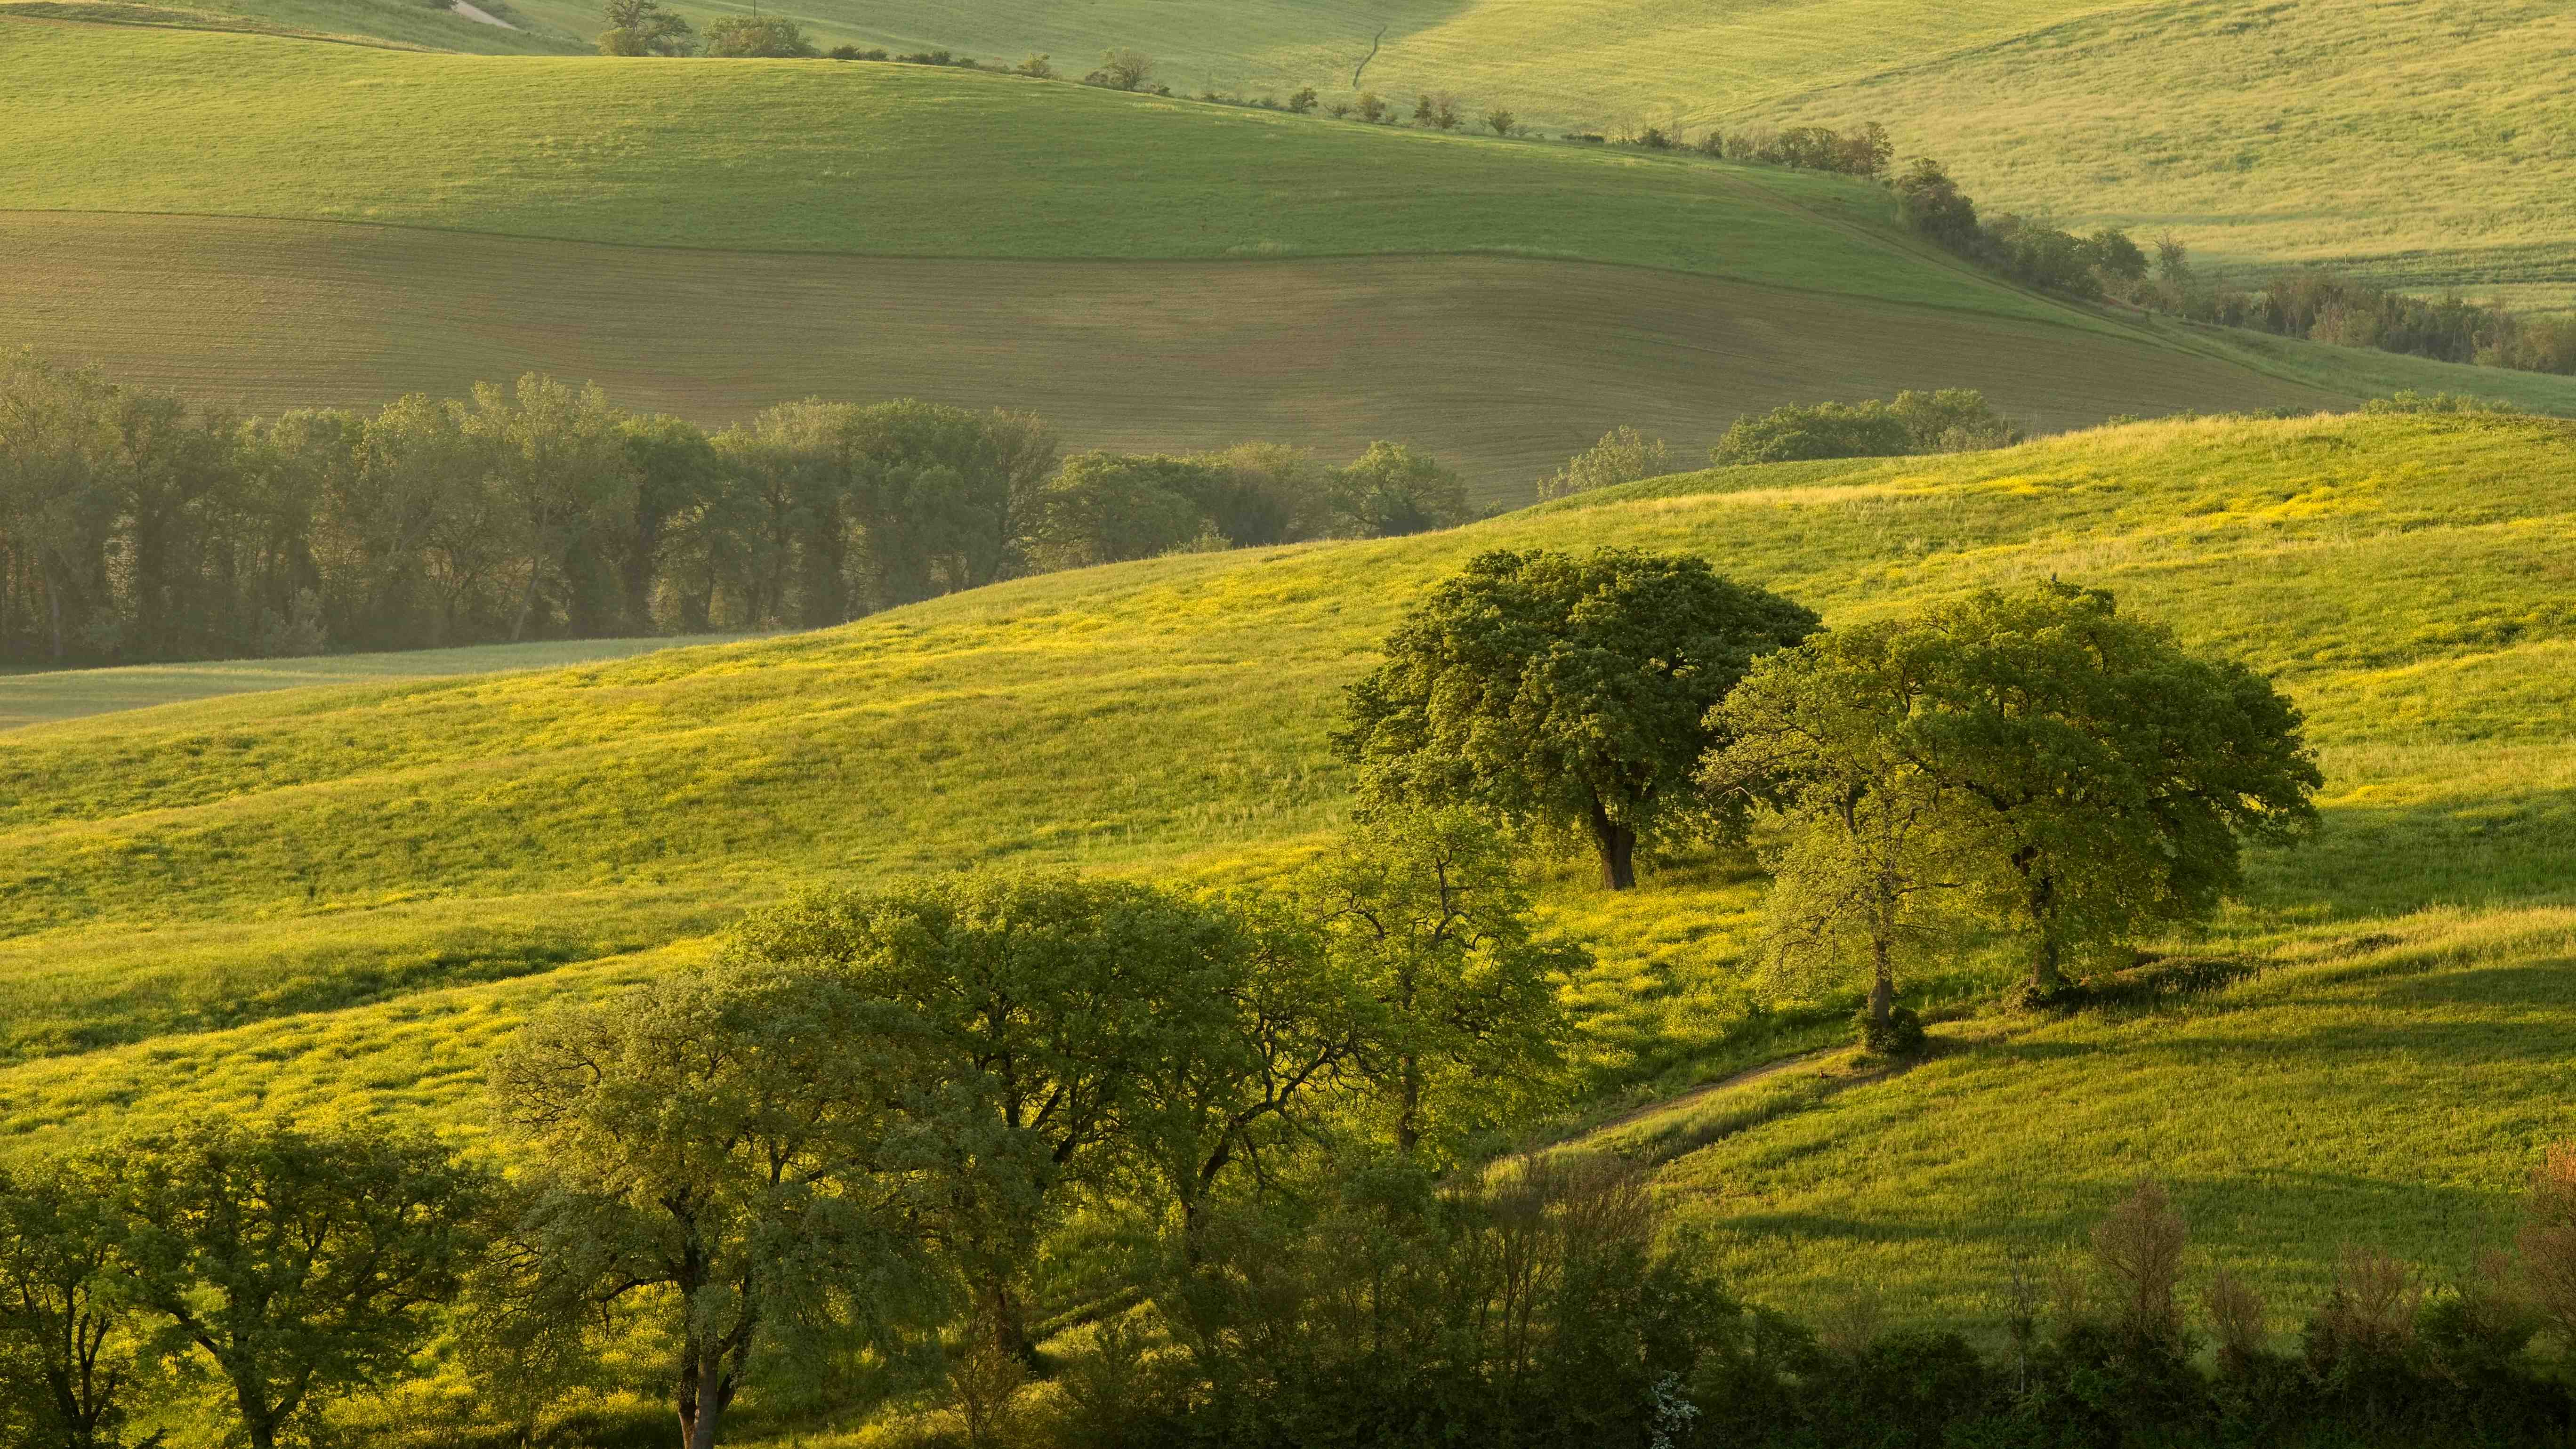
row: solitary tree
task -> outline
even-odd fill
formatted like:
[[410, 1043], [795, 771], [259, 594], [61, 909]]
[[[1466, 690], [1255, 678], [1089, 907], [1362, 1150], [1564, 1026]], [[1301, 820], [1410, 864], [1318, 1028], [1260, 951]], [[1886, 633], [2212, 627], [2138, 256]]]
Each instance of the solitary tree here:
[[1332, 473], [1327, 486], [1339, 533], [1362, 537], [1390, 537], [1452, 526], [1467, 521], [1469, 514], [1464, 482], [1457, 473], [1407, 445], [1379, 439], [1360, 458]]
[[1581, 948], [1540, 933], [1535, 920], [1533, 887], [1505, 838], [1471, 811], [1454, 809], [1387, 812], [1352, 829], [1294, 884], [1296, 911], [1318, 931], [1335, 979], [1353, 981], [1375, 1008], [1356, 1022], [1355, 1055], [1396, 1151], [1406, 1156], [1435, 1151], [1448, 1155], [1473, 1136], [1504, 1125], [1549, 1099], [1550, 1082], [1563, 1060], [1568, 1028], [1558, 993], [1588, 962]]
[[747, 963], [680, 977], [540, 1019], [511, 1040], [489, 1069], [497, 1120], [529, 1152], [530, 1182], [483, 1286], [497, 1348], [522, 1367], [574, 1346], [587, 1333], [623, 1322], [657, 1333], [672, 1353], [671, 1395], [684, 1449], [709, 1449], [728, 1409], [759, 1365], [821, 1325], [873, 1321], [912, 1290], [916, 1240], [902, 1225], [911, 1175], [896, 1164], [895, 1110], [918, 1092], [926, 1059], [900, 1019], [837, 978]]
[[687, 20], [653, 0], [606, 0], [602, 13], [608, 27], [599, 38], [602, 54], [624, 56], [679, 56], [689, 54], [694, 47], [695, 35]]
[[2110, 594], [2053, 582], [2008, 592], [1988, 590], [1908, 619], [1831, 636], [1770, 666], [1721, 715], [1729, 729], [1758, 731], [1777, 774], [1808, 790], [1883, 788], [1937, 804], [1928, 823], [1986, 915], [2029, 941], [2033, 994], [2054, 992], [2070, 955], [2108, 943], [2148, 924], [2203, 918], [2240, 881], [2242, 842], [2290, 840], [2315, 822], [2311, 796], [2321, 782], [2296, 709], [2251, 669], [2190, 654], [2164, 628], [2117, 613]]
[[1648, 439], [1633, 427], [1623, 425], [1606, 432], [1594, 446], [1572, 458], [1554, 474], [1540, 480], [1537, 491], [1541, 501], [1672, 473], [1669, 448], [1661, 438]]
[[1241, 979], [1242, 933], [1225, 912], [1142, 885], [1047, 877], [974, 876], [882, 894], [827, 892], [755, 918], [742, 929], [739, 948], [751, 959], [839, 973], [860, 993], [895, 1010], [930, 1052], [938, 1132], [924, 1171], [940, 1185], [926, 1221], [969, 1281], [983, 1325], [1008, 1354], [1031, 1353], [1020, 1286], [1038, 1235], [1066, 1209], [1076, 1191], [1135, 1161], [1128, 1139], [1144, 1118], [1146, 1085], [1165, 1080], [1213, 1034], [1229, 1030], [1231, 987]]
[[1123, 91], [1134, 91], [1144, 88], [1150, 81], [1154, 65], [1153, 57], [1137, 49], [1121, 47], [1104, 51], [1099, 69], [1086, 78], [1092, 83]]
[[813, 58], [820, 52], [797, 22], [780, 16], [725, 16], [709, 23], [706, 32], [705, 53], [712, 57], [745, 58]]
[[1510, 823], [1592, 843], [1609, 889], [1632, 887], [1637, 844], [1690, 831], [1723, 833], [1741, 825], [1742, 811], [1724, 801], [1713, 816], [1692, 776], [1702, 754], [1719, 743], [1709, 713], [1757, 657], [1798, 642], [1818, 627], [1816, 615], [1788, 599], [1720, 577], [1701, 558], [1605, 548], [1583, 556], [1547, 551], [1486, 553], [1434, 590], [1385, 641], [1385, 662], [1348, 690], [1345, 728], [1332, 737], [1335, 751], [1358, 766], [1364, 795], [1385, 803], [1472, 806]]
[[0, 1174], [0, 1400], [0, 1429], [13, 1432], [11, 1442], [51, 1449], [113, 1449], [158, 1441], [158, 1433], [137, 1442], [126, 1437], [130, 1386], [142, 1336], [134, 1303], [122, 1289], [125, 1271], [118, 1260], [112, 1165], [100, 1156]]
[[428, 1138], [380, 1129], [318, 1131], [211, 1123], [125, 1142], [111, 1202], [124, 1290], [207, 1357], [232, 1392], [242, 1431], [253, 1449], [270, 1449], [330, 1397], [387, 1382], [432, 1334], [435, 1308], [451, 1299], [479, 1248], [476, 1227], [489, 1193], [484, 1177]]

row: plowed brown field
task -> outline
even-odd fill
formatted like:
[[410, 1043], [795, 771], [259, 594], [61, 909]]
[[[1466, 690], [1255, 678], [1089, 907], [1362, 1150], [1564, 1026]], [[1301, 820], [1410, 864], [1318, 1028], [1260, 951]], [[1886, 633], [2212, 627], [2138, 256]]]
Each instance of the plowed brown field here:
[[1533, 479], [1616, 423], [1666, 435], [1687, 464], [1739, 414], [1791, 401], [1883, 395], [1901, 387], [1974, 386], [2038, 429], [2090, 424], [2112, 414], [2340, 403], [2344, 399], [2192, 354], [2049, 326], [1622, 267], [1539, 259], [1452, 257], [1202, 263], [921, 260], [627, 248], [352, 225], [156, 216], [0, 213], [0, 344], [101, 364], [111, 375], [253, 410], [376, 403], [410, 390], [448, 394], [531, 369], [600, 382], [622, 403], [721, 424], [786, 398], [904, 396], [1036, 410], [1057, 421], [1073, 445], [1181, 449], [1262, 436], [1348, 456], [1376, 437], [1406, 438], [1456, 462], [1490, 500], [1526, 501]]

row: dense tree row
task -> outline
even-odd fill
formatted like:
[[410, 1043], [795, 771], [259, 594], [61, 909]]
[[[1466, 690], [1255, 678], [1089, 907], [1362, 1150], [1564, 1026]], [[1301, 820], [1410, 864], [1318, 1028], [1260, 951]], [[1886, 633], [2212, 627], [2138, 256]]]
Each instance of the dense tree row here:
[[916, 402], [784, 404], [712, 436], [683, 419], [622, 412], [599, 391], [529, 375], [510, 388], [479, 384], [468, 401], [405, 397], [372, 414], [317, 410], [242, 420], [20, 356], [0, 359], [0, 662], [51, 663], [287, 655], [532, 639], [821, 625], [1028, 571], [1142, 557], [1178, 549], [1410, 531], [1462, 522], [1468, 509], [1458, 475], [1400, 444], [1379, 443], [1350, 465], [1329, 469], [1298, 449], [1257, 443], [1190, 458], [1091, 453], [1068, 459], [1040, 419]]

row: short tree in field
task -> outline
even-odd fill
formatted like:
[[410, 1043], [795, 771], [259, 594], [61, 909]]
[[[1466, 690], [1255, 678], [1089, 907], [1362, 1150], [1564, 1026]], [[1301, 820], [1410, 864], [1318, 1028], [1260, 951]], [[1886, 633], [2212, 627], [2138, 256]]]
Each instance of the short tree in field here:
[[1483, 122], [1495, 135], [1508, 138], [1514, 135], [1518, 128], [1517, 114], [1507, 109], [1497, 108], [1487, 112]]
[[1324, 979], [1349, 985], [1367, 1005], [1355, 1014], [1351, 1064], [1397, 1153], [1456, 1162], [1463, 1144], [1545, 1106], [1570, 1033], [1559, 990], [1589, 961], [1581, 948], [1540, 933], [1535, 920], [1535, 891], [1508, 840], [1470, 810], [1385, 811], [1351, 829], [1292, 885], [1293, 910], [1316, 935]]
[[1622, 425], [1605, 434], [1593, 447], [1573, 457], [1556, 472], [1538, 481], [1537, 492], [1542, 501], [1672, 473], [1669, 447], [1661, 438], [1647, 438], [1633, 427]]
[[1899, 966], [1953, 939], [1966, 919], [1968, 860], [1964, 853], [1963, 802], [1942, 789], [1908, 754], [1905, 659], [1895, 626], [1865, 626], [1825, 633], [1757, 661], [1712, 715], [1712, 732], [1727, 742], [1704, 759], [1700, 782], [1716, 796], [1769, 807], [1784, 826], [1770, 852], [1774, 881], [1765, 905], [1764, 967], [1772, 981], [1807, 994], [1866, 970], [1868, 1018], [1874, 1038], [1891, 1037]]
[[156, 1441], [130, 1439], [131, 1391], [147, 1325], [124, 1287], [126, 1272], [118, 1257], [113, 1159], [96, 1155], [0, 1171], [0, 1437], [9, 1443], [75, 1449], [117, 1449]]
[[1472, 807], [1512, 826], [1591, 843], [1609, 889], [1630, 888], [1638, 845], [1690, 834], [1728, 834], [1742, 825], [1742, 809], [1707, 796], [1693, 779], [1701, 755], [1721, 743], [1710, 713], [1756, 658], [1804, 639], [1819, 623], [1814, 613], [1782, 597], [1720, 577], [1702, 558], [1605, 548], [1589, 554], [1496, 551], [1479, 556], [1412, 610], [1386, 641], [1384, 663], [1349, 689], [1345, 727], [1332, 737], [1335, 751], [1358, 766], [1363, 796], [1386, 805]]
[[618, 56], [683, 56], [694, 50], [695, 34], [687, 20], [653, 0], [606, 0], [602, 14], [607, 26], [600, 38], [601, 53]]
[[1863, 789], [1921, 814], [1914, 836], [1985, 917], [2029, 942], [2029, 992], [2044, 998], [2061, 986], [2065, 962], [2152, 924], [2201, 920], [2240, 882], [2243, 842], [2290, 840], [2315, 823], [2311, 797], [2321, 782], [2296, 709], [2251, 669], [2187, 652], [2163, 628], [2117, 612], [2110, 594], [2053, 582], [2011, 591], [1989, 590], [1902, 620], [1837, 633], [1760, 666], [1718, 717], [1740, 742], [1714, 765], [1727, 779], [1749, 780], [1765, 769], [1792, 803]]
[[1332, 471], [1326, 481], [1326, 494], [1336, 533], [1347, 536], [1388, 538], [1466, 523], [1470, 515], [1464, 479], [1436, 459], [1405, 444], [1378, 439], [1358, 460]]
[[898, 1106], [922, 1097], [926, 1057], [899, 1019], [836, 977], [789, 972], [759, 962], [726, 964], [543, 1017], [512, 1038], [488, 1070], [496, 1119], [531, 1163], [519, 1203], [475, 1295], [486, 1347], [511, 1373], [542, 1381], [546, 1365], [581, 1351], [590, 1336], [623, 1325], [659, 1338], [674, 1368], [668, 1388], [684, 1449], [708, 1449], [753, 1372], [832, 1326], [873, 1325], [917, 1290], [919, 1237], [904, 1226], [911, 1175], [899, 1165]]
[[430, 1139], [378, 1128], [307, 1131], [290, 1127], [207, 1124], [122, 1143], [109, 1196], [124, 1292], [210, 1361], [233, 1398], [241, 1431], [253, 1449], [273, 1449], [333, 1397], [387, 1383], [431, 1337], [437, 1308], [453, 1298], [481, 1246], [477, 1228], [491, 1194], [487, 1180]]
[[1121, 47], [1104, 51], [1099, 69], [1085, 78], [1090, 83], [1123, 91], [1135, 91], [1145, 88], [1150, 82], [1154, 66], [1153, 58], [1140, 50]]
[[1032, 1355], [1021, 1288], [1037, 1242], [1082, 1190], [1140, 1165], [1130, 1129], [1151, 1117], [1148, 1093], [1235, 1025], [1245, 946], [1242, 929], [1224, 910], [1141, 885], [1071, 878], [973, 876], [886, 893], [828, 892], [752, 919], [737, 938], [745, 958], [834, 975], [894, 1014], [923, 1045], [935, 1089], [912, 1112], [926, 1121], [922, 1173], [938, 1187], [923, 1219], [936, 1245], [966, 1278], [980, 1324], [1007, 1355]]
[[711, 57], [742, 58], [815, 58], [820, 52], [797, 22], [780, 16], [734, 16], [722, 17], [707, 24], [704, 53]]

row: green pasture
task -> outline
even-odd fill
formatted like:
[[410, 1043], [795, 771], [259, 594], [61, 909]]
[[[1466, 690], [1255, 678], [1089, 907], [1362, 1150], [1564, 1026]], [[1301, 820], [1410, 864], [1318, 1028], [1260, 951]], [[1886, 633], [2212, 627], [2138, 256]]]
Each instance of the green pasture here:
[[0, 21], [0, 59], [14, 83], [0, 98], [0, 192], [13, 210], [141, 212], [368, 222], [546, 238], [733, 250], [1028, 259], [1227, 259], [1463, 252], [1588, 259], [2105, 329], [2111, 325], [2019, 292], [1896, 238], [1887, 196], [1844, 178], [1311, 119], [952, 70], [864, 63], [443, 56], [248, 35]]
[[[2208, 1253], [2286, 1294], [2310, 1285], [2346, 1236], [2452, 1263], [2546, 1136], [2570, 1131], [2563, 985], [2576, 884], [2576, 595], [2568, 425], [2510, 418], [2323, 417], [2129, 425], [1993, 453], [1691, 474], [1417, 538], [1198, 555], [1023, 580], [808, 635], [678, 649], [555, 670], [246, 695], [16, 729], [0, 743], [0, 1130], [23, 1140], [212, 1108], [419, 1117], [472, 1136], [479, 1053], [535, 1004], [692, 960], [733, 913], [819, 879], [874, 880], [971, 864], [1062, 865], [1196, 883], [1256, 879], [1296, 861], [1347, 808], [1343, 776], [1321, 747], [1337, 695], [1412, 593], [1484, 547], [1613, 543], [1693, 550], [1850, 622], [1979, 586], [2055, 575], [2111, 588], [2194, 643], [2271, 669], [2307, 710], [2330, 779], [2317, 841], [2256, 860], [2252, 887], [2207, 941], [2163, 944], [2267, 967], [2253, 983], [2176, 1011], [2041, 1027], [1977, 1018], [1938, 1027], [1946, 1054], [1903, 1078], [1822, 1090], [1775, 1078], [1754, 1105], [1721, 1092], [1662, 1134], [1667, 1180], [1755, 1293], [1887, 1279], [1905, 1304], [1976, 1308], [2015, 1233], [2052, 1243], [2139, 1170], [2173, 1175]], [[1688, 850], [1614, 898], [1569, 864], [1548, 888], [1557, 924], [1596, 943], [1598, 966], [1571, 984], [1597, 1114], [1829, 1039], [1810, 1016], [1762, 1012], [1736, 966], [1759, 880], [1739, 858]], [[1965, 1010], [2009, 967], [1970, 956], [1922, 982], [1927, 1005]]]
[[560, 667], [715, 641], [716, 636], [556, 641], [396, 652], [12, 673], [0, 672], [0, 729], [223, 696], [333, 684], [444, 677]]
[[2138, 0], [2104, 5], [2070, 0], [1812, 0], [1679, 6], [1643, 0], [1396, 0], [1274, 0], [1184, 7], [1124, 0], [1101, 3], [804, 0], [799, 13], [902, 49], [940, 46], [991, 58], [1043, 51], [1078, 70], [1111, 44], [1145, 49], [1177, 92], [1352, 94], [1351, 72], [1379, 44], [1359, 83], [1396, 99], [1444, 90], [1558, 131], [1884, 121], [1904, 153], [1942, 156], [1983, 205], [2043, 214], [2063, 225], [2119, 222], [2151, 233], [2169, 228], [2210, 259], [2245, 266], [2328, 261], [2390, 284], [2433, 291], [2452, 286], [2537, 309], [2576, 305], [2569, 242], [2576, 140], [2561, 81], [2576, 47], [2576, 19], [2553, 0], [2509, 0], [2468, 10], [2430, 0]]

